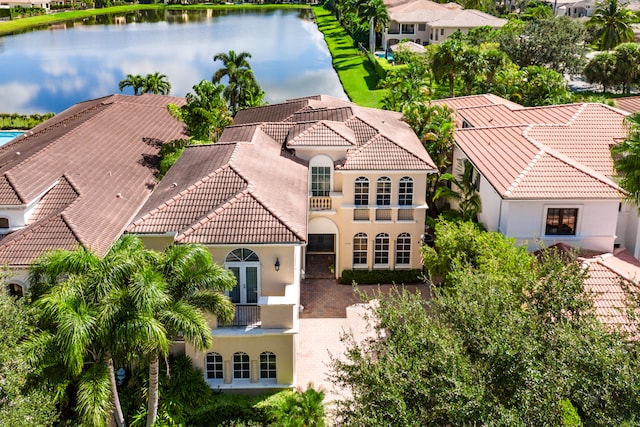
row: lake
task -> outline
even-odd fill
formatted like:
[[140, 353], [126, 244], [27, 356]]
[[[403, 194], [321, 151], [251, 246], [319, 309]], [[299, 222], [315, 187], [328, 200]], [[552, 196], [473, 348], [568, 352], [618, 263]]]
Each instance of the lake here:
[[[347, 99], [331, 62], [331, 58], [322, 35], [317, 29], [311, 10], [290, 10], [187, 11], [142, 11], [120, 16], [102, 16], [15, 35], [0, 37], [0, 112], [15, 113], [58, 113], [78, 102], [120, 92], [117, 84], [128, 74], [146, 75], [157, 71], [166, 75], [172, 86], [171, 95], [184, 96], [197, 83], [204, 79], [209, 80], [222, 63], [213, 61], [214, 54], [231, 50], [250, 52], [252, 56], [249, 61], [269, 103], [281, 102], [287, 99], [322, 93]], [[127, 88], [124, 93], [133, 93]]]

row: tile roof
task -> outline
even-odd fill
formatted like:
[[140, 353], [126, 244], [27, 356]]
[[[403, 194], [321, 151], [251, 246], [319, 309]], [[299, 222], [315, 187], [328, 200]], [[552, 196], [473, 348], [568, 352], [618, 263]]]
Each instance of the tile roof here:
[[456, 144], [503, 198], [522, 199], [613, 199], [621, 197], [621, 190], [612, 180], [614, 170], [609, 148], [626, 136], [625, 113], [602, 104], [584, 103], [532, 108], [515, 108], [507, 103], [489, 102], [485, 105], [478, 105], [478, 97], [465, 100], [453, 100], [458, 117], [472, 127], [457, 130], [455, 134]]
[[316, 96], [240, 111], [234, 120], [234, 125], [224, 129], [218, 144], [189, 146], [166, 175], [128, 228], [127, 232], [160, 234], [176, 232], [176, 242], [196, 242], [210, 244], [294, 244], [307, 242], [308, 164], [291, 153], [297, 149], [337, 147], [344, 150], [347, 160], [335, 167], [353, 170], [411, 170], [432, 171], [436, 168], [418, 139], [398, 113], [359, 107], [349, 102], [326, 96]]
[[588, 277], [585, 281], [585, 291], [592, 295], [597, 316], [603, 323], [620, 329], [624, 332], [636, 334], [636, 327], [627, 315], [627, 303], [628, 297], [627, 292], [638, 292], [638, 281], [640, 277], [640, 263], [627, 250], [619, 250], [612, 254], [606, 254], [589, 258], [580, 258], [588, 272]]
[[620, 98], [615, 99], [615, 103], [618, 108], [630, 113], [634, 114], [636, 113], [640, 113], [640, 96], [634, 96], [630, 97]]
[[23, 209], [30, 204], [37, 205], [28, 219], [27, 226], [12, 233], [0, 240], [0, 262], [16, 265], [28, 264], [45, 250], [57, 248], [73, 249], [79, 243], [103, 255], [122, 232], [139, 207], [144, 203], [155, 183], [155, 165], [160, 146], [164, 142], [184, 136], [183, 125], [171, 118], [166, 109], [168, 103], [182, 104], [184, 99], [153, 95], [136, 96], [114, 95], [75, 105], [0, 149], [0, 205], [14, 205]]

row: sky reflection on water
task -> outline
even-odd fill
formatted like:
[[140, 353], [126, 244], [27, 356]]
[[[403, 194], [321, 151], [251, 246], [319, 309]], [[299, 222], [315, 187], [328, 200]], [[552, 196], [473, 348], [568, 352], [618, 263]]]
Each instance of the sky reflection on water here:
[[286, 99], [323, 93], [347, 99], [331, 63], [331, 58], [321, 34], [311, 20], [300, 19], [298, 11], [278, 10], [266, 12], [234, 12], [219, 16], [206, 16], [206, 11], [200, 11], [199, 15], [189, 12], [189, 22], [176, 23], [183, 17], [177, 11], [167, 17], [168, 21], [148, 23], [135, 22], [124, 25], [68, 25], [66, 29], [36, 31], [0, 38], [0, 112], [27, 113], [59, 112], [78, 102], [120, 92], [117, 83], [128, 74], [145, 74], [157, 71], [167, 75], [172, 85], [171, 95], [183, 96], [199, 81], [210, 78], [221, 64], [212, 60], [215, 53], [231, 51], [250, 51], [252, 68], [270, 103], [282, 102]]

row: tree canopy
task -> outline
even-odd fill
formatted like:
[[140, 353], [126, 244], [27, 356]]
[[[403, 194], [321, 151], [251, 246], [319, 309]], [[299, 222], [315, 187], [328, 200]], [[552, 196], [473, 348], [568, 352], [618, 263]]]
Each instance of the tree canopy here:
[[361, 342], [346, 334], [347, 351], [332, 360], [333, 383], [348, 388], [351, 397], [337, 404], [338, 423], [345, 426], [401, 425], [406, 426], [477, 425], [513, 426], [566, 426], [570, 419], [577, 425], [608, 426], [635, 422], [640, 406], [637, 396], [640, 385], [640, 361], [635, 344], [630, 344], [623, 335], [604, 327], [596, 317], [590, 297], [583, 289], [585, 273], [580, 264], [560, 257], [554, 251], [543, 252], [538, 259], [501, 235], [482, 231], [471, 223], [440, 222], [436, 227], [435, 249], [424, 248], [424, 264], [437, 284], [431, 284], [431, 300], [402, 291], [388, 297], [377, 295], [378, 303], [371, 306], [372, 335]]

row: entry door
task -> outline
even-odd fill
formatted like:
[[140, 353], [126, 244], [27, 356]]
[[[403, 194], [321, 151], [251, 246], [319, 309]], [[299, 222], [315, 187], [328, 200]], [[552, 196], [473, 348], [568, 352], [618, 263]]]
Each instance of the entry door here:
[[335, 253], [335, 234], [309, 234], [308, 239], [307, 252], [312, 253]]
[[232, 302], [236, 304], [257, 304], [258, 298], [258, 288], [259, 264], [240, 263], [233, 265], [226, 265], [235, 276], [238, 284], [229, 292], [229, 296]]

